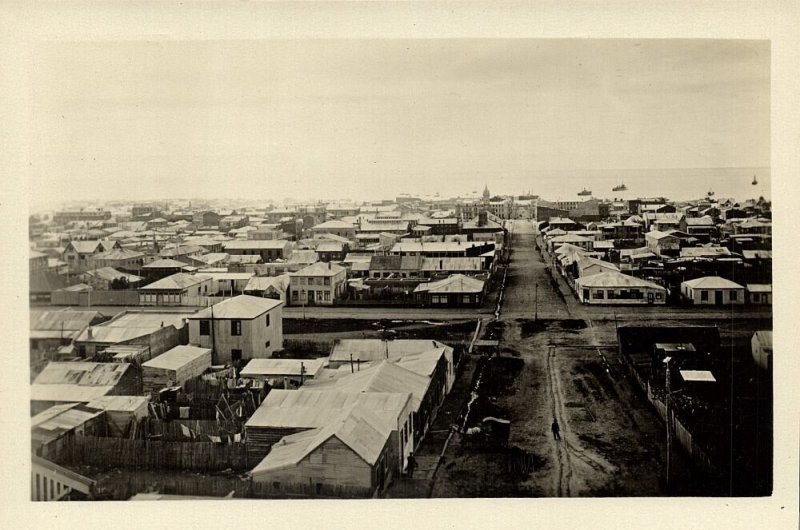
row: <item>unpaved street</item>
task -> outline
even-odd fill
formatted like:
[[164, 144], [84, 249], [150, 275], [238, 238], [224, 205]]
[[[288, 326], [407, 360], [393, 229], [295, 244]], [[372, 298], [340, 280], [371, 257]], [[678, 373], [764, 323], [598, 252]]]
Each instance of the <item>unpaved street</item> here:
[[[651, 496], [664, 494], [663, 465], [666, 456], [663, 427], [641, 397], [635, 395], [617, 360], [615, 321], [594, 322], [570, 293], [559, 289], [546, 270], [546, 265], [535, 248], [532, 224], [517, 222], [513, 230], [514, 245], [504, 301], [499, 322], [489, 325], [500, 338], [499, 356], [486, 360], [477, 390], [479, 397], [467, 426], [476, 425], [484, 415], [504, 416], [512, 421], [509, 456], [495, 449], [474, 445], [468, 435], [456, 435], [447, 450], [433, 488], [433, 496]], [[680, 456], [675, 454], [674, 478], [688, 472]], [[554, 418], [560, 426], [561, 441], [555, 440], [550, 428]], [[532, 465], [519, 465], [521, 460]]]

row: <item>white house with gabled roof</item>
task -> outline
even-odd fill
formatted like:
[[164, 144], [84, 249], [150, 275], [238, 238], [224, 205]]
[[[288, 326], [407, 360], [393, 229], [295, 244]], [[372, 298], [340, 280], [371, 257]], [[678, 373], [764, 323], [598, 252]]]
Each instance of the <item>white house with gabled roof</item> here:
[[245, 361], [256, 358], [269, 358], [277, 351], [282, 349], [282, 313], [283, 301], [268, 298], [241, 295], [220, 302], [189, 317], [189, 340], [190, 344], [212, 349], [213, 364]]

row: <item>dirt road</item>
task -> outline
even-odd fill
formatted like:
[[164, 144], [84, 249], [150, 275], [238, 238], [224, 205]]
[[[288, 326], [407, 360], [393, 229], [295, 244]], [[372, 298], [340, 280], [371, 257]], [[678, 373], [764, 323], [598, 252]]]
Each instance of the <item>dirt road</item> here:
[[[576, 300], [550, 277], [545, 262], [535, 248], [532, 226], [517, 222], [512, 229], [514, 244], [503, 307], [496, 327], [500, 336], [500, 355], [486, 362], [481, 380], [485, 381], [476, 391], [480, 396], [469, 426], [475, 425], [485, 415], [501, 415], [511, 420], [510, 454], [516, 459], [521, 455], [533, 465], [520, 472], [518, 463], [490, 448], [472, 447], [468, 435], [456, 436], [447, 451], [432, 491], [433, 496], [646, 496], [663, 495], [663, 463], [666, 457], [663, 427], [628, 382], [616, 357], [616, 336], [614, 320], [595, 322]], [[679, 455], [673, 455], [676, 469], [673, 478], [689, 473]], [[555, 440], [551, 430], [553, 418], [559, 423], [561, 440]]]

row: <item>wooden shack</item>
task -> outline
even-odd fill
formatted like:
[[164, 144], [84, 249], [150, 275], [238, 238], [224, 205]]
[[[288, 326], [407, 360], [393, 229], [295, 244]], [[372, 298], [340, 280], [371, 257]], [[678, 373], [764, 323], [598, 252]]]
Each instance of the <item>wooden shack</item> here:
[[148, 416], [148, 408], [149, 396], [104, 396], [88, 403], [87, 407], [94, 409], [106, 411], [106, 418], [108, 430], [108, 434], [112, 436], [125, 436], [129, 428], [133, 421], [137, 421]]
[[271, 452], [250, 472], [256, 486], [267, 485], [273, 493], [285, 492], [294, 494], [335, 495], [350, 497], [368, 497], [385, 486], [392, 474], [396, 457], [390, 440], [394, 425], [393, 419], [362, 404], [336, 417], [331, 418], [326, 426], [313, 429], [284, 437], [272, 447]]
[[142, 364], [142, 373], [143, 391], [147, 393], [156, 391], [168, 387], [182, 385], [188, 380], [198, 377], [211, 367], [211, 349], [182, 345], [174, 348]]

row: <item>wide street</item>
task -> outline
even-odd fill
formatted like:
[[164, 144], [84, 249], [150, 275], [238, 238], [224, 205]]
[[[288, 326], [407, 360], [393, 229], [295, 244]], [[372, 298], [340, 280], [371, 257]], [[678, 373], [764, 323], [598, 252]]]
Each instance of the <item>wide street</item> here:
[[[493, 359], [476, 390], [511, 421], [510, 445], [515, 454], [524, 454], [534, 465], [530, 473], [515, 477], [510, 476], [508, 465], [499, 465], [499, 453], [472, 448], [468, 435], [456, 435], [445, 453], [444, 460], [435, 478], [432, 495], [437, 497], [494, 495], [498, 492], [512, 496], [549, 496], [664, 495], [663, 472], [666, 455], [663, 427], [641, 397], [636, 396], [617, 359], [614, 321], [594, 322], [589, 312], [567, 291], [560, 293], [545, 269], [546, 265], [534, 247], [534, 228], [529, 222], [515, 222], [512, 230], [514, 243], [504, 301], [497, 327], [501, 329], [500, 358]], [[674, 453], [673, 478], [688, 473], [681, 457]], [[551, 432], [553, 419], [559, 423], [561, 440], [555, 440]], [[521, 365], [509, 376], [505, 365]]]

